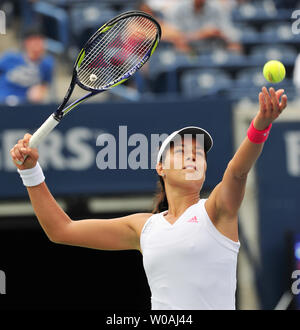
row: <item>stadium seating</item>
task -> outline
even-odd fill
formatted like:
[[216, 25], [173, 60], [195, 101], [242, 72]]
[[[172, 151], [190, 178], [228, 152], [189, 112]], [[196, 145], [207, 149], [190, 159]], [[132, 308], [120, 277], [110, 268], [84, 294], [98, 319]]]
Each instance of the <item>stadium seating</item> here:
[[240, 23], [235, 26], [238, 30], [240, 34], [239, 39], [239, 40], [243, 45], [247, 45], [258, 44], [260, 41], [260, 34], [253, 26], [246, 24], [244, 24]]
[[297, 96], [295, 88], [291, 79], [287, 78], [282, 82], [277, 84], [273, 84], [266, 81], [263, 75], [261, 70], [258, 68], [248, 68], [240, 71], [237, 75], [234, 83], [234, 87], [230, 93], [230, 97], [235, 100], [246, 97], [252, 100], [258, 100], [258, 94], [263, 86], [270, 87], [274, 87], [277, 89], [283, 88], [287, 94], [290, 100], [295, 98]]
[[266, 24], [262, 29], [261, 36], [262, 42], [267, 43], [265, 44], [271, 43], [292, 44], [296, 45], [299, 44], [300, 40], [300, 35], [293, 34], [292, 31], [291, 23], [289, 22], [285, 22], [281, 23], [274, 23]]
[[[261, 73], [263, 65], [269, 60], [276, 59], [283, 62], [287, 70], [287, 76], [283, 83], [290, 91], [290, 95], [296, 95], [292, 82], [292, 72], [296, 57], [300, 50], [300, 35], [292, 34], [291, 23], [291, 9], [277, 9], [274, 2], [270, 1], [253, 1], [238, 5], [232, 12], [232, 21], [239, 34], [239, 41], [244, 48], [243, 54], [231, 52], [218, 48], [211, 52], [203, 52], [200, 44], [195, 46], [195, 52], [192, 56], [177, 52], [171, 43], [163, 40], [149, 63], [148, 76], [149, 81], [145, 82], [145, 76], [138, 75], [134, 80], [138, 93], [148, 93], [150, 88], [153, 94], [158, 94], [170, 96], [200, 97], [217, 93], [228, 93], [234, 98], [253, 93], [256, 99], [258, 90], [266, 82]], [[78, 50], [86, 40], [86, 35], [90, 35], [99, 26], [117, 14], [124, 11], [138, 8], [139, 0], [129, 0], [125, 2], [121, 0], [82, 1], [78, 0], [46, 0], [37, 2], [34, 7], [36, 12], [42, 17], [46, 25], [52, 22], [51, 33], [48, 37], [49, 50], [55, 53], [72, 53], [76, 54]], [[215, 77], [211, 77], [214, 72]], [[213, 80], [213, 85], [209, 85]]]
[[[33, 11], [41, 17], [45, 34], [47, 38], [47, 44], [48, 50], [54, 53], [59, 54], [63, 53], [66, 49], [69, 43], [69, 20], [67, 12], [63, 9], [55, 6], [53, 4], [42, 1], [37, 1], [33, 7]], [[50, 30], [49, 25], [51, 28]]]
[[283, 21], [289, 19], [291, 15], [290, 11], [286, 10], [278, 10], [272, 1], [256, 1], [252, 3], [248, 2], [239, 6], [232, 11], [232, 18], [233, 22], [246, 22], [256, 26], [260, 26], [269, 22], [273, 22], [283, 20]]
[[216, 51], [210, 54], [204, 55], [200, 55], [197, 60], [199, 66], [209, 68], [213, 68], [226, 69], [230, 71], [242, 68], [246, 66], [247, 64], [247, 58], [242, 54], [235, 53], [222, 50], [216, 50]]
[[250, 55], [250, 59], [256, 66], [263, 65], [266, 61], [273, 60], [277, 60], [281, 61], [286, 65], [294, 65], [297, 54], [297, 49], [292, 46], [284, 45], [262, 45], [260, 46], [256, 46], [251, 49]]
[[182, 96], [189, 97], [210, 96], [228, 92], [234, 83], [226, 71], [218, 70], [203, 70], [199, 69], [197, 70], [186, 71], [181, 75], [180, 82], [180, 87]]
[[[89, 4], [80, 3], [73, 6], [70, 10], [70, 25], [72, 33], [72, 39], [73, 46], [82, 47], [86, 41], [87, 37], [94, 33], [98, 28], [113, 17], [117, 15], [117, 12], [111, 8], [111, 6], [104, 4], [91, 3]], [[80, 24], [77, 23], [80, 22]]]

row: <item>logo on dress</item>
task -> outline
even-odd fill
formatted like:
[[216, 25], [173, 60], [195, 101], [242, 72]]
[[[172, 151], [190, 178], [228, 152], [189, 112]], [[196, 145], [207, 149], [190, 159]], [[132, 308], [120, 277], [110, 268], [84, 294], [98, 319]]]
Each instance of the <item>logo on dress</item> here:
[[201, 221], [197, 220], [197, 217], [195, 216], [193, 217], [186, 222], [198, 223]]

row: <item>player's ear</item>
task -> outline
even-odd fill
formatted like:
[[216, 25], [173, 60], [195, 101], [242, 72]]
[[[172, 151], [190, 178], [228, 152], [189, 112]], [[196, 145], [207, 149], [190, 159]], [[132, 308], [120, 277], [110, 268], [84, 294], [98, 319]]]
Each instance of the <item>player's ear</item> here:
[[164, 175], [163, 171], [163, 167], [161, 162], [159, 162], [158, 164], [157, 162], [156, 169], [156, 170], [159, 176], [163, 176]]

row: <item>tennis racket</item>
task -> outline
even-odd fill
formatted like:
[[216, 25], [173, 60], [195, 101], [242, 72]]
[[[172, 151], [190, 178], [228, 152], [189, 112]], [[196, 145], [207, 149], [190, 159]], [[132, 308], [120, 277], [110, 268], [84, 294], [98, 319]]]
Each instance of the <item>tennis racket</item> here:
[[[128, 79], [147, 62], [155, 50], [160, 40], [161, 34], [161, 29], [159, 24], [152, 16], [140, 11], [130, 11], [117, 16], [109, 21], [97, 30], [90, 38], [79, 53], [74, 65], [72, 80], [63, 101], [56, 111], [50, 116], [32, 136], [29, 142], [29, 148], [36, 148], [41, 141], [54, 129], [65, 116], [68, 113], [84, 101], [97, 94], [103, 92], [124, 82]], [[66, 106], [75, 87], [77, 85], [89, 93]]]

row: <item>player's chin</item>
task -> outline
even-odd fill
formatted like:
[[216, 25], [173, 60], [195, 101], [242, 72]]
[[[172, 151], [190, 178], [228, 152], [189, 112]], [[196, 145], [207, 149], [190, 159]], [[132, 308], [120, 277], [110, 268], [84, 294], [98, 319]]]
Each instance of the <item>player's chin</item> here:
[[200, 183], [204, 181], [205, 179], [205, 174], [203, 170], [202, 171], [195, 169], [184, 169], [182, 170], [181, 171], [181, 176], [186, 182], [191, 181], [197, 181]]

